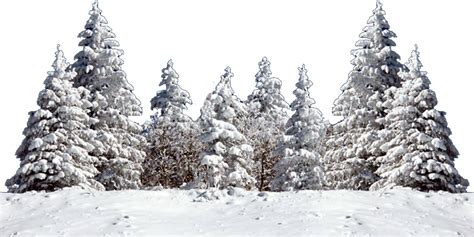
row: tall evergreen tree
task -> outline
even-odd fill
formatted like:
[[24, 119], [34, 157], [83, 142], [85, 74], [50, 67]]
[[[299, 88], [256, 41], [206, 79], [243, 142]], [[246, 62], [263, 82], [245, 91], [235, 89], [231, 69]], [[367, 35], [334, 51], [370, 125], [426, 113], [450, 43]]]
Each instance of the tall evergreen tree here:
[[327, 149], [325, 160], [327, 184], [332, 188], [341, 189], [351, 189], [366, 190], [379, 178], [374, 173], [377, 167], [375, 159], [383, 154], [378, 145], [377, 131], [383, 128], [377, 121], [386, 115], [375, 106], [376, 98], [383, 97], [384, 90], [392, 86], [399, 87], [401, 81], [398, 75], [403, 66], [399, 61], [399, 55], [391, 48], [396, 45], [392, 39], [397, 35], [390, 30], [390, 26], [385, 18], [385, 13], [379, 0], [375, 7], [373, 14], [368, 20], [367, 25], [360, 34], [360, 38], [356, 43], [356, 48], [350, 52], [355, 57], [351, 62], [354, 67], [350, 73], [347, 82], [341, 87], [342, 93], [334, 102], [333, 116], [342, 116], [342, 121], [335, 124], [329, 129], [326, 143]]
[[234, 124], [240, 121], [241, 118], [245, 116], [246, 111], [245, 104], [240, 101], [235, 94], [231, 86], [231, 79], [233, 75], [230, 68], [227, 67], [214, 91], [208, 95], [201, 111], [200, 122], [203, 126], [204, 131], [200, 137], [204, 147], [204, 150], [200, 156], [200, 163], [196, 180], [196, 187], [201, 188], [225, 188], [230, 186], [251, 189], [255, 187], [255, 180], [252, 176], [253, 160], [252, 162], [253, 150], [246, 138], [236, 127]]
[[400, 73], [403, 80], [402, 88], [392, 87], [385, 92], [385, 100], [382, 106], [387, 112], [384, 121], [385, 129], [380, 132], [385, 143], [381, 147], [387, 154], [378, 159], [380, 166], [376, 172], [382, 178], [371, 186], [372, 190], [390, 186], [404, 186], [423, 191], [436, 190], [442, 190], [452, 192], [465, 192], [469, 182], [460, 176], [454, 165], [454, 160], [459, 154], [449, 137], [451, 133], [445, 117], [445, 112], [436, 110], [437, 98], [435, 92], [430, 89], [430, 81], [426, 75], [426, 72], [421, 70], [422, 66], [416, 45], [406, 65], [409, 71]]
[[30, 112], [27, 126], [22, 133], [26, 136], [15, 154], [20, 160], [20, 167], [12, 178], [5, 182], [10, 192], [23, 192], [33, 190], [55, 191], [64, 187], [78, 186], [100, 190], [105, 188], [93, 178], [99, 173], [93, 165], [99, 162], [98, 158], [88, 154], [96, 147], [101, 145], [95, 140], [95, 132], [88, 127], [98, 122], [88, 116], [87, 111], [92, 108], [92, 104], [88, 101], [89, 91], [83, 87], [73, 88], [72, 81], [75, 73], [66, 71], [68, 64], [58, 44], [55, 61], [52, 66], [54, 71], [48, 73], [48, 76], [44, 82], [46, 88], [40, 92], [37, 101], [40, 109]]
[[265, 56], [259, 63], [259, 71], [255, 76], [256, 86], [255, 90], [248, 97], [247, 102], [249, 113], [245, 126], [242, 130], [251, 142], [254, 149], [255, 173], [257, 176], [257, 187], [261, 190], [270, 190], [270, 182], [274, 176], [273, 168], [277, 161], [272, 155], [276, 148], [277, 142], [277, 138], [284, 134], [285, 124], [288, 120], [287, 110], [289, 109], [287, 102], [281, 93], [281, 89], [282, 83], [280, 79], [273, 77], [270, 67], [270, 63]]
[[172, 60], [169, 60], [167, 67], [162, 70], [162, 80], [158, 86], [165, 86], [165, 88], [157, 92], [156, 96], [151, 99], [151, 110], [158, 110], [153, 116], [147, 132], [148, 149], [144, 165], [144, 172], [142, 175], [142, 183], [147, 186], [152, 186], [161, 185], [165, 187], [179, 187], [184, 183], [188, 183], [192, 181], [195, 175], [195, 170], [198, 164], [197, 159], [200, 149], [197, 137], [199, 130], [195, 122], [183, 112], [187, 109], [187, 106], [192, 104], [189, 93], [179, 86], [179, 74], [174, 70]]
[[274, 168], [276, 176], [271, 183], [271, 189], [274, 191], [286, 191], [306, 189], [319, 189], [323, 188], [324, 174], [321, 161], [324, 150], [322, 146], [326, 130], [327, 123], [324, 119], [320, 110], [315, 107], [315, 100], [310, 97], [309, 89], [313, 84], [307, 75], [307, 71], [304, 64], [299, 70], [299, 79], [293, 92], [296, 98], [290, 105], [291, 109], [294, 113], [288, 121], [286, 125], [286, 131], [279, 143], [276, 156], [281, 158]]
[[140, 102], [133, 93], [133, 88], [127, 80], [125, 72], [121, 68], [123, 61], [121, 57], [124, 51], [118, 48], [119, 44], [101, 11], [96, 0], [90, 12], [90, 17], [85, 26], [85, 30], [78, 35], [82, 39], [78, 45], [84, 47], [75, 57], [76, 61], [71, 67], [77, 74], [74, 80], [75, 86], [84, 86], [92, 92], [92, 101], [99, 106], [89, 114], [100, 121], [93, 127], [99, 134], [98, 138], [106, 145], [104, 149], [99, 150], [96, 155], [105, 157], [98, 168], [101, 173], [97, 178], [109, 190], [119, 189], [138, 188], [140, 184], [141, 165], [145, 155], [143, 144], [147, 143], [141, 133], [143, 128], [128, 117], [133, 116], [138, 116], [142, 114]]

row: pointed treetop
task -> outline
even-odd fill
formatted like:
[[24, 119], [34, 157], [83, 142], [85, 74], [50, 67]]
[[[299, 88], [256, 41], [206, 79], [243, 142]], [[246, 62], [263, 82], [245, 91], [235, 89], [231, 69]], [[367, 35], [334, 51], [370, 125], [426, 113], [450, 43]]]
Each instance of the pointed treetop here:
[[374, 10], [372, 11], [374, 15], [385, 15], [385, 11], [383, 9], [383, 5], [380, 0], [376, 0], [376, 6]]
[[271, 75], [270, 64], [271, 64], [267, 57], [265, 55], [259, 63], [259, 68], [264, 71], [268, 73], [270, 75]]
[[99, 1], [98, 0], [94, 0], [93, 5], [92, 3], [93, 9], [94, 9], [98, 10], [99, 8]]
[[178, 84], [178, 82], [179, 74], [174, 70], [173, 65], [172, 59], [171, 59], [167, 62], [167, 66], [166, 67], [162, 69], [162, 74], [161, 76], [162, 80], [159, 85], [159, 86], [166, 85], [167, 87], [171, 85], [172, 84]]
[[98, 12], [100, 14], [102, 12], [100, 8], [99, 7], [99, 2], [98, 0], [94, 0], [93, 5], [92, 3], [92, 8], [91, 12]]
[[261, 77], [267, 78], [271, 76], [272, 73], [270, 69], [270, 64], [271, 64], [267, 58], [268, 57], [263, 57], [261, 61], [259, 63], [259, 71], [256, 75], [257, 80]]
[[299, 81], [302, 82], [308, 80], [307, 71], [306, 66], [305, 68], [305, 64], [302, 64], [302, 66], [298, 68], [300, 77], [299, 76]]
[[417, 44], [415, 44], [414, 49], [411, 53], [411, 55], [406, 64], [410, 71], [416, 71], [420, 72], [423, 66], [420, 60], [419, 55], [420, 55]]
[[225, 73], [222, 75], [221, 75], [219, 83], [216, 86], [214, 92], [216, 92], [219, 94], [223, 93], [228, 94], [226, 93], [234, 94], [233, 90], [231, 86], [231, 78], [235, 75], [231, 72], [231, 68], [230, 67], [226, 67], [225, 69]]
[[300, 76], [300, 80], [304, 80], [308, 78], [307, 75], [307, 70], [304, 63], [303, 65], [302, 63], [302, 66], [298, 68]]
[[235, 75], [231, 72], [231, 68], [230, 67], [226, 67], [225, 69], [225, 73], [220, 77], [220, 81], [216, 87], [215, 91], [219, 91], [223, 88], [229, 86], [230, 86], [230, 82], [231, 78]]
[[379, 11], [383, 11], [383, 5], [380, 0], [376, 0], [376, 8], [374, 9], [374, 13]]
[[61, 49], [61, 45], [59, 44], [57, 44], [57, 49], [55, 55], [55, 60], [53, 63], [52, 67], [53, 67], [55, 71], [65, 71], [66, 67], [67, 69], [68, 64], [63, 52]]
[[299, 72], [299, 80], [296, 85], [298, 89], [299, 88], [302, 89], [306, 91], [310, 88], [313, 84], [307, 75], [307, 71], [308, 72], [305, 66], [305, 64], [302, 64], [302, 66], [298, 68]]
[[231, 69], [228, 65], [225, 69], [225, 75], [224, 73], [221, 77], [221, 79], [227, 79], [227, 78], [229, 79], [233, 77], [234, 75], [231, 71]]
[[299, 68], [297, 69], [300, 71], [300, 75], [305, 75], [307, 73], [307, 69], [305, 68], [305, 64], [301, 64], [303, 65]]

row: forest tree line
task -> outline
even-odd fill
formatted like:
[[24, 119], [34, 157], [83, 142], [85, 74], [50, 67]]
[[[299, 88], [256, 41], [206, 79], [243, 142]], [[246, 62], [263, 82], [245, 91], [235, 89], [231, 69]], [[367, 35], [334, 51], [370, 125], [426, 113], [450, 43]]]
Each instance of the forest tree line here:
[[154, 115], [144, 124], [135, 123], [130, 117], [143, 115], [143, 108], [123, 70], [122, 50], [95, 0], [84, 30], [79, 34], [81, 50], [75, 55], [73, 64], [69, 64], [58, 44], [53, 64], [37, 100], [38, 110], [30, 112], [22, 143], [16, 153], [21, 165], [15, 174], [5, 182], [10, 192], [24, 192], [32, 190], [54, 191], [65, 187], [76, 186], [97, 190], [113, 190], [151, 188], [220, 188], [235, 187], [268, 191], [348, 189], [357, 190], [377, 190], [397, 186], [410, 187], [419, 191], [440, 190], [452, 192], [465, 192], [469, 183], [456, 170], [454, 161], [459, 154], [449, 137], [451, 133], [444, 112], [436, 109], [437, 99], [426, 72], [422, 70], [418, 47], [413, 50], [407, 62], [403, 64], [394, 49], [396, 34], [391, 30], [379, 0], [351, 53], [353, 67], [332, 109], [332, 114], [341, 120], [333, 125], [325, 119], [309, 92], [313, 83], [308, 76], [305, 64], [298, 68], [299, 77], [293, 92], [295, 99], [289, 104], [281, 93], [282, 80], [272, 75], [269, 60], [265, 57], [259, 62], [253, 91], [244, 101], [236, 96], [231, 84], [233, 74], [230, 67], [226, 68], [214, 90], [206, 97], [197, 120], [192, 119], [185, 113], [191, 102], [190, 93], [180, 86], [179, 77], [171, 60], [163, 68], [158, 92], [150, 101]]

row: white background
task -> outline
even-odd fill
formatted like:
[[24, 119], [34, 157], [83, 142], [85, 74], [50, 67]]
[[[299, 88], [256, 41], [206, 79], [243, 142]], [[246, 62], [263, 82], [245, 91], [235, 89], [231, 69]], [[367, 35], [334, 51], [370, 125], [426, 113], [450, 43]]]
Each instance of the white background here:
[[[293, 100], [292, 90], [298, 77], [297, 67], [305, 63], [309, 71], [309, 75], [315, 84], [311, 92], [325, 116], [334, 123], [337, 119], [331, 116], [331, 105], [340, 92], [339, 88], [347, 79], [347, 75], [352, 68], [350, 52], [375, 5], [375, 0], [352, 0], [324, 1], [304, 0], [282, 1], [214, 1], [178, 0], [174, 1], [116, 0], [101, 0], [99, 4], [125, 52], [123, 69], [127, 72], [129, 81], [135, 88], [136, 95], [141, 99], [146, 114], [136, 121], [144, 121], [150, 115], [149, 102], [158, 89], [162, 69], [170, 57], [174, 60], [175, 68], [180, 75], [182, 87], [190, 91], [194, 103], [190, 108], [189, 114], [196, 118], [205, 97], [212, 90], [226, 66], [231, 66], [235, 75], [233, 85], [237, 94], [244, 99], [254, 88], [254, 76], [258, 69], [258, 63], [264, 55], [271, 61], [273, 74], [283, 80], [283, 90], [288, 103]], [[14, 154], [23, 137], [21, 133], [28, 119], [28, 111], [37, 109], [36, 101], [38, 92], [44, 88], [43, 83], [53, 61], [56, 44], [61, 43], [70, 63], [79, 50], [77, 34], [83, 30], [93, 0], [17, 0], [0, 2], [0, 76], [3, 83], [0, 95], [1, 121], [0, 126], [0, 190], [5, 190], [3, 183], [5, 179], [12, 176], [19, 166]], [[421, 58], [439, 100], [438, 109], [446, 111], [449, 125], [453, 132], [451, 137], [461, 154], [456, 161], [456, 167], [464, 177], [474, 181], [472, 105], [474, 38], [473, 30], [474, 16], [471, 0], [384, 0], [384, 5], [391, 28], [398, 36], [395, 49], [405, 62], [415, 43], [419, 44]]]

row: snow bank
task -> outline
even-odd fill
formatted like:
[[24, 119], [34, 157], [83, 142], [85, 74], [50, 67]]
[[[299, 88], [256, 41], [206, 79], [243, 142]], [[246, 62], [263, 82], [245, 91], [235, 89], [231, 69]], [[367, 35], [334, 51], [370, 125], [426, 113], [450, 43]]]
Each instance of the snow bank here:
[[0, 193], [0, 232], [2, 236], [58, 235], [77, 236], [119, 235], [128, 236], [159, 235], [193, 235], [226, 236], [230, 235], [261, 236], [356, 235], [378, 235], [468, 236], [474, 233], [474, 217], [473, 204], [474, 194], [424, 193], [403, 189], [396, 189], [383, 192], [345, 191], [309, 191], [274, 193], [247, 192], [239, 189], [228, 191], [182, 191], [178, 190], [89, 192], [77, 189], [67, 189], [52, 193], [41, 193], [31, 192], [23, 194]]

